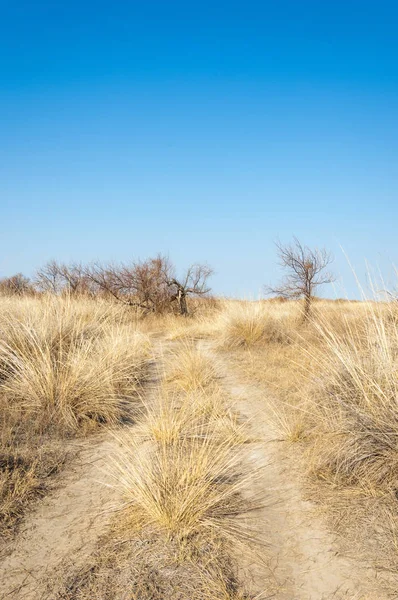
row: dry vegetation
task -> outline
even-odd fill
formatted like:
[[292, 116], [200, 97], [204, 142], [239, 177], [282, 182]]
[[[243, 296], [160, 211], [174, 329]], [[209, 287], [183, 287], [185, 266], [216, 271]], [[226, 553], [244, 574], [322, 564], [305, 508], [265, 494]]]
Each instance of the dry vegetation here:
[[135, 428], [118, 434], [120, 448], [114, 459], [114, 473], [117, 484], [122, 489], [124, 504], [116, 514], [111, 531], [102, 539], [93, 563], [84, 572], [72, 575], [59, 598], [70, 598], [72, 589], [76, 599], [97, 598], [122, 598], [125, 592], [130, 599], [227, 600], [245, 598], [236, 577], [237, 568], [232, 550], [237, 544], [245, 548], [245, 541], [252, 538], [247, 513], [255, 501], [241, 494], [256, 474], [245, 469], [245, 425], [239, 422], [217, 382], [217, 370], [209, 358], [192, 344], [184, 343], [164, 358], [164, 371], [160, 375], [160, 384], [142, 422]]
[[[303, 321], [300, 301], [245, 302], [202, 299], [191, 306], [193, 314], [189, 319], [172, 313], [141, 315], [131, 307], [102, 298], [42, 296], [1, 299], [0, 324], [0, 533], [12, 534], [30, 502], [48, 491], [53, 475], [58, 472], [75, 446], [74, 441], [105, 428], [134, 422], [139, 413], [139, 423], [133, 427], [117, 427], [119, 450], [113, 461], [115, 484], [122, 490], [123, 504], [86, 568], [76, 573], [72, 567], [57, 597], [71, 600], [127, 598], [131, 599], [226, 600], [247, 598], [237, 577], [235, 546], [254, 537], [247, 514], [255, 500], [247, 500], [250, 481], [256, 474], [249, 471], [245, 453], [251, 436], [219, 384], [218, 366], [206, 353], [206, 343], [234, 364], [240, 377], [266, 389], [267, 409], [278, 438], [295, 444], [306, 469], [309, 496], [323, 506], [332, 526], [343, 532], [346, 548], [385, 571], [397, 573], [398, 415], [398, 310], [395, 303], [313, 301], [310, 318]], [[142, 385], [148, 377], [148, 364], [160, 337], [164, 350], [159, 359], [156, 389], [143, 398]]]
[[72, 302], [67, 299], [46, 297], [39, 298], [2, 299], [0, 315], [0, 524], [2, 534], [12, 534], [22, 515], [27, 504], [36, 497], [44, 494], [51, 483], [51, 476], [58, 472], [68, 455], [77, 451], [71, 441], [107, 425], [112, 425], [134, 417], [134, 409], [137, 405], [140, 385], [145, 376], [149, 352], [149, 341], [121, 310], [106, 303], [83, 300]]
[[398, 529], [397, 509], [398, 405], [398, 309], [395, 302], [373, 302], [323, 301], [315, 302], [312, 318], [306, 323], [302, 321], [302, 307], [298, 301], [283, 302], [231, 303], [214, 321], [214, 334], [218, 345], [223, 353], [234, 351], [235, 367], [242, 377], [263, 387], [268, 393], [267, 407], [275, 426], [276, 436], [291, 443], [299, 443], [300, 453], [307, 471], [310, 497], [322, 505], [332, 526], [342, 533], [346, 551], [371, 563], [388, 578], [396, 594], [397, 588], [396, 574], [398, 569], [397, 539]]

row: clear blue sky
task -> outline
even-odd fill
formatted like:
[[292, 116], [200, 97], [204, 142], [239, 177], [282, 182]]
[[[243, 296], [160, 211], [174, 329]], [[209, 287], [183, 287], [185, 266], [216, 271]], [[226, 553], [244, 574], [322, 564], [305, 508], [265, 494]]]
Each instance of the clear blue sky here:
[[180, 268], [193, 261], [205, 261], [215, 267], [214, 288], [217, 293], [257, 297], [263, 285], [278, 279], [273, 240], [288, 241], [293, 234], [309, 245], [327, 246], [336, 254], [335, 268], [343, 276], [348, 294], [356, 294], [341, 245], [361, 275], [365, 257], [385, 271], [396, 258], [398, 223], [398, 2], [356, 0], [190, 1], [26, 1], [0, 0], [0, 124], [0, 276], [20, 271], [29, 275], [48, 258], [89, 261], [95, 259], [123, 260], [168, 252]]

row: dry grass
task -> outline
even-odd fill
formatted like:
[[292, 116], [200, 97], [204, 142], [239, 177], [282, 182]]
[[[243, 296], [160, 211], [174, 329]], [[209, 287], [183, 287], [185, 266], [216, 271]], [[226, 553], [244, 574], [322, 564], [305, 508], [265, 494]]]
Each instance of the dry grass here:
[[110, 305], [82, 300], [25, 298], [16, 300], [3, 299], [0, 313], [0, 518], [3, 534], [6, 530], [11, 533], [23, 514], [25, 508], [33, 499], [46, 493], [52, 477], [59, 470], [73, 449], [67, 439], [77, 435], [83, 435], [105, 424], [111, 425], [133, 417], [140, 385], [145, 376], [149, 352], [149, 340], [133, 327], [123, 322], [123, 315]]
[[8, 540], [14, 533], [27, 507], [38, 498], [43, 497], [51, 487], [53, 479], [67, 461], [70, 450], [61, 441], [49, 438], [39, 438], [28, 434], [24, 440], [17, 441], [15, 433], [10, 431], [4, 435], [0, 444], [0, 531], [3, 541]]
[[289, 344], [294, 330], [293, 325], [296, 317], [291, 310], [287, 310], [285, 304], [274, 304], [263, 302], [234, 302], [225, 304], [225, 309], [219, 316], [214, 325], [215, 331], [219, 345], [224, 349], [249, 348], [257, 347], [271, 343], [280, 344]]
[[0, 392], [8, 403], [25, 415], [30, 415], [42, 431], [51, 426], [67, 431], [77, 430], [89, 422], [116, 424], [131, 409], [123, 400], [136, 394], [146, 356], [147, 342], [142, 336], [120, 329], [102, 325], [88, 330], [75, 322], [70, 328], [61, 322], [57, 328], [42, 332], [29, 328], [24, 324], [18, 324], [12, 328], [12, 337], [9, 341], [0, 343], [1, 379]]
[[154, 440], [162, 444], [170, 444], [182, 439], [206, 438], [210, 436], [214, 441], [219, 440], [223, 442], [230, 439], [235, 444], [249, 442], [247, 426], [229, 404], [228, 400], [220, 388], [215, 386], [213, 389], [199, 390], [183, 393], [179, 390], [169, 390], [169, 384], [165, 384], [162, 389], [153, 406], [148, 408], [146, 419], [136, 428], [136, 437], [140, 437], [143, 441]]
[[[87, 571], [69, 577], [59, 593], [59, 598], [125, 597], [126, 585], [130, 586], [129, 597], [144, 599], [160, 598], [237, 600], [242, 598], [230, 549], [251, 534], [246, 513], [251, 503], [240, 494], [249, 481], [244, 466], [246, 434], [244, 425], [229, 405], [218, 384], [217, 366], [189, 340], [180, 342], [165, 358], [162, 384], [157, 398], [145, 408], [146, 416], [140, 426], [119, 431], [120, 450], [114, 464], [114, 475], [123, 491], [124, 504]], [[146, 375], [149, 352], [149, 338], [138, 329], [135, 320], [118, 307], [102, 302], [95, 303], [88, 300], [30, 298], [11, 303], [6, 300], [0, 318], [0, 416], [2, 420], [0, 464], [0, 506], [2, 531], [14, 529], [29, 504], [49, 489], [52, 475], [61, 469], [72, 440], [106, 425], [112, 426], [134, 418], [142, 383]], [[178, 328], [199, 331], [205, 322], [203, 312], [194, 319], [179, 321]], [[159, 321], [139, 327], [157, 335]], [[41, 453], [35, 452], [39, 439], [43, 443]], [[55, 588], [48, 594], [54, 598]]]
[[[171, 600], [243, 600], [242, 589], [236, 579], [236, 566], [231, 549], [253, 537], [248, 512], [256, 501], [243, 494], [256, 474], [247, 472], [245, 428], [234, 413], [218, 384], [217, 368], [202, 350], [190, 343], [184, 342], [164, 356], [164, 370], [157, 395], [149, 406], [146, 418], [136, 429], [119, 433], [117, 437], [120, 448], [114, 460], [115, 485], [122, 489], [124, 502], [108, 536], [102, 543], [92, 569], [71, 579], [70, 587], [79, 591], [75, 597], [81, 599], [95, 597], [108, 598], [119, 597], [116, 591], [127, 585], [129, 597], [144, 600], [167, 597]], [[59, 598], [71, 598], [68, 591]]]
[[175, 389], [188, 393], [204, 390], [214, 385], [217, 378], [217, 366], [211, 361], [206, 356], [203, 352], [199, 352], [193, 341], [186, 341], [179, 344], [175, 349], [171, 350], [166, 360], [165, 371], [165, 376], [166, 382], [170, 383]]
[[223, 312], [226, 301], [212, 297], [201, 297], [195, 298], [193, 297], [189, 299], [189, 308], [190, 312], [189, 316], [182, 316], [177, 313], [153, 314], [146, 316], [144, 320], [140, 322], [140, 327], [142, 331], [146, 331], [157, 337], [165, 338], [169, 340], [179, 340], [184, 339], [192, 341], [211, 335], [215, 316]]
[[[226, 327], [224, 331], [217, 327], [215, 333], [218, 346], [223, 349], [237, 348], [231, 357], [241, 375], [267, 390], [267, 405], [263, 408], [270, 414], [276, 436], [292, 443], [299, 442], [302, 454], [307, 459], [311, 498], [323, 504], [327, 518], [343, 535], [345, 550], [377, 564], [379, 568], [396, 571], [398, 548], [396, 543], [398, 527], [397, 508], [398, 470], [398, 310], [395, 303], [369, 302], [356, 303], [320, 301], [316, 303], [312, 321], [307, 324], [300, 323], [294, 303], [246, 305], [244, 309], [232, 306], [225, 316]], [[287, 331], [289, 343], [285, 343], [283, 337], [262, 333], [270, 319], [278, 321], [278, 331]], [[237, 320], [235, 313], [240, 313], [243, 317]]]
[[356, 484], [365, 487], [398, 489], [397, 469], [398, 463], [398, 412], [397, 408], [398, 390], [398, 332], [395, 305], [384, 305], [369, 312], [357, 327], [350, 327], [343, 337], [321, 322], [318, 326], [324, 342], [324, 351], [312, 359], [317, 361], [323, 379], [315, 386], [313, 397], [320, 429], [327, 430], [327, 439], [314, 468], [325, 476], [326, 472], [349, 485]]
[[121, 455], [116, 465], [128, 505], [129, 518], [138, 527], [153, 527], [167, 536], [184, 541], [197, 534], [212, 534], [216, 531], [221, 535], [234, 537], [240, 534], [240, 529], [233, 518], [246, 509], [238, 492], [245, 486], [245, 478], [241, 476], [242, 457], [230, 439], [223, 442], [213, 441], [211, 433], [204, 432], [202, 437], [196, 437], [188, 441], [185, 437], [171, 443], [141, 444], [133, 437], [123, 438]]
[[[398, 523], [396, 498], [398, 487], [398, 311], [395, 304], [317, 301], [311, 322], [303, 325], [299, 303], [218, 301], [214, 306], [199, 306], [196, 316], [186, 319], [173, 315], [151, 317], [138, 327], [135, 315], [103, 302], [24, 299], [11, 304], [6, 298], [0, 316], [0, 507], [3, 530], [17, 523], [28, 501], [45, 493], [49, 480], [65, 461], [65, 439], [133, 418], [149, 355], [148, 334], [167, 339], [159, 390], [145, 410], [145, 419], [132, 431], [117, 433], [121, 449], [115, 460], [115, 479], [123, 491], [124, 504], [87, 571], [71, 576], [59, 598], [121, 598], [127, 589], [131, 599], [210, 600], [243, 599], [231, 548], [253, 536], [247, 514], [252, 502], [243, 499], [255, 473], [248, 471], [245, 453], [249, 438], [247, 429], [220, 387], [217, 362], [208, 358], [205, 345], [210, 342], [234, 363], [239, 374], [267, 391], [267, 410], [277, 438], [296, 444], [297, 450], [307, 461], [310, 496], [324, 506], [329, 519], [346, 540], [346, 550], [378, 562], [383, 568], [396, 570]], [[41, 453], [33, 452], [39, 440], [44, 444]]]
[[234, 572], [234, 565], [228, 557], [229, 547], [219, 538], [194, 538], [184, 548], [178, 540], [171, 540], [145, 530], [132, 536], [126, 536], [126, 531], [116, 526], [101, 541], [101, 546], [83, 571], [73, 573], [73, 565], [67, 570], [70, 574], [61, 590], [54, 596], [54, 582], [50, 582], [48, 594], [44, 597], [49, 600], [90, 600], [94, 599], [109, 600], [121, 599], [138, 600], [246, 600], [250, 597], [242, 593]]
[[315, 353], [313, 348], [310, 354], [319, 375], [310, 379], [308, 393], [313, 413], [313, 432], [306, 449], [312, 494], [324, 507], [326, 517], [334, 528], [340, 532], [342, 543], [346, 552], [359, 556], [370, 564], [374, 564], [391, 596], [396, 597], [398, 590], [398, 546], [397, 542], [398, 524], [397, 510], [398, 470], [398, 343], [397, 308], [395, 304], [373, 304], [356, 308], [356, 316], [344, 317], [344, 327], [332, 327], [329, 321], [320, 320], [317, 326], [322, 344], [321, 350]]

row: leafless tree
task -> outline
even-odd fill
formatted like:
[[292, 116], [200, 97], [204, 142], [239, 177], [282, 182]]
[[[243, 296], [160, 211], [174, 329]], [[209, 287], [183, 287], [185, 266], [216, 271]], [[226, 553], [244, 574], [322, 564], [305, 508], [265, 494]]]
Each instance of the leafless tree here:
[[167, 283], [173, 271], [173, 266], [167, 257], [159, 255], [154, 258], [150, 258], [144, 261], [140, 261], [133, 264], [132, 275], [134, 293], [140, 305], [145, 306], [147, 311], [159, 313], [169, 309], [170, 305], [170, 291]]
[[72, 295], [93, 293], [90, 287], [90, 281], [87, 276], [83, 267], [80, 263], [70, 263], [72, 264], [59, 263], [52, 259], [37, 272], [35, 281], [36, 286], [39, 290], [56, 294], [66, 293]]
[[89, 293], [93, 295], [105, 295], [110, 296], [122, 303], [142, 309], [145, 313], [152, 312], [160, 313], [166, 310], [170, 310], [173, 302], [177, 300], [179, 311], [183, 316], [188, 314], [187, 299], [188, 295], [203, 296], [211, 290], [207, 283], [213, 269], [205, 265], [191, 265], [181, 279], [177, 278], [174, 267], [167, 257], [159, 255], [143, 261], [138, 261], [125, 264], [110, 264], [94, 263], [86, 267], [79, 264], [66, 265], [53, 260], [49, 262], [36, 273], [36, 285], [40, 290], [58, 294], [66, 292], [75, 295], [79, 293]]
[[207, 294], [212, 290], [208, 285], [208, 279], [213, 274], [213, 270], [208, 266], [199, 264], [190, 266], [182, 279], [178, 279], [174, 276], [171, 277], [166, 281], [172, 293], [171, 300], [177, 300], [178, 302], [180, 314], [185, 316], [188, 315], [188, 311], [187, 296], [191, 295], [202, 296]]
[[39, 291], [48, 292], [55, 294], [61, 293], [62, 287], [62, 278], [60, 272], [60, 266], [55, 260], [51, 260], [42, 267], [37, 271], [35, 279], [35, 284]]
[[33, 294], [34, 290], [29, 278], [28, 278], [21, 273], [18, 273], [12, 276], [3, 278], [0, 281], [0, 294], [11, 296], [22, 296], [28, 294]]
[[97, 262], [90, 265], [85, 268], [85, 275], [90, 281], [97, 294], [102, 294], [110, 296], [127, 305], [132, 305], [131, 297], [132, 295], [131, 283], [126, 278], [125, 273], [122, 274], [120, 267], [111, 263], [109, 264], [102, 264]]
[[268, 287], [267, 292], [291, 299], [298, 298], [304, 298], [304, 307], [303, 320], [306, 321], [310, 317], [313, 298], [315, 297], [315, 291], [319, 286], [333, 282], [335, 278], [333, 274], [327, 270], [328, 266], [332, 263], [333, 259], [332, 255], [325, 249], [312, 249], [302, 244], [295, 236], [292, 243], [285, 245], [278, 242], [276, 244], [280, 265], [287, 271], [287, 274], [278, 287]]
[[124, 304], [140, 308], [146, 312], [162, 312], [170, 309], [172, 302], [177, 300], [180, 314], [188, 315], [187, 296], [192, 295], [201, 296], [207, 294], [210, 290], [206, 282], [212, 273], [212, 269], [204, 265], [194, 265], [189, 268], [181, 280], [176, 277], [174, 267], [167, 257], [159, 255], [157, 257], [129, 264], [115, 265], [103, 265], [96, 263], [85, 270], [86, 274], [102, 293], [108, 294]]
[[148, 260], [119, 265], [112, 264], [104, 265], [97, 263], [92, 265], [85, 270], [86, 275], [97, 287], [100, 292], [110, 295], [118, 301], [130, 306], [134, 306], [142, 309], [146, 312], [161, 312], [170, 304], [170, 294], [167, 282], [172, 268], [167, 258], [160, 256]]
[[62, 291], [66, 291], [67, 293], [72, 295], [76, 295], [84, 292], [86, 277], [82, 265], [78, 263], [73, 263], [69, 265], [64, 263], [59, 265], [59, 276], [61, 281]]

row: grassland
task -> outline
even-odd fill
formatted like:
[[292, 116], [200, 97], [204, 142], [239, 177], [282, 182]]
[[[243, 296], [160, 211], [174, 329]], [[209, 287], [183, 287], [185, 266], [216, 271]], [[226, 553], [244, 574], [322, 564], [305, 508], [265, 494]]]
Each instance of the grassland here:
[[[257, 302], [221, 301], [199, 304], [193, 318], [170, 315], [142, 317], [130, 308], [103, 300], [42, 297], [0, 300], [0, 523], [3, 539], [18, 541], [18, 527], [43, 497], [62, 484], [63, 474], [75, 459], [81, 443], [90, 444], [106, 433], [116, 442], [110, 469], [119, 500], [109, 525], [100, 533], [97, 548], [77, 571], [70, 566], [48, 581], [48, 597], [81, 600], [90, 598], [111, 599], [231, 600], [255, 597], [242, 573], [237, 556], [247, 555], [249, 545], [255, 544], [256, 527], [250, 517], [264, 499], [253, 493], [258, 472], [249, 458], [253, 430], [222, 385], [220, 363], [228, 364], [242, 385], [257, 386], [274, 438], [293, 448], [307, 498], [321, 509], [329, 530], [337, 534], [340, 551], [374, 569], [392, 595], [397, 592], [397, 546], [398, 330], [398, 310], [394, 302], [316, 301], [311, 319], [303, 324], [301, 303], [270, 301]], [[267, 584], [262, 591], [265, 598], [273, 588]]]

